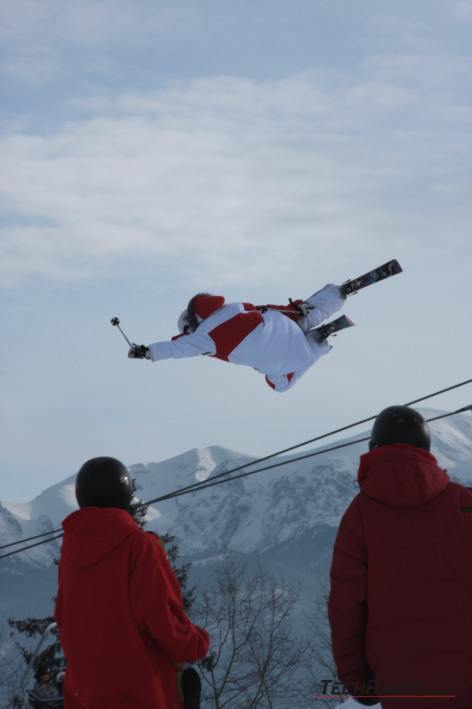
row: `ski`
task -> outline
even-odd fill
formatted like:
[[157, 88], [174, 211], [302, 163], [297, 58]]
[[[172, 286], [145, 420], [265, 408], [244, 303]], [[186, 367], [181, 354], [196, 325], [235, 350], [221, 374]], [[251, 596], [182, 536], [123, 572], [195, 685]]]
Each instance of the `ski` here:
[[320, 326], [312, 329], [307, 332], [312, 333], [317, 333], [317, 340], [321, 342], [327, 339], [331, 335], [343, 329], [355, 326], [355, 324], [350, 318], [345, 315], [343, 315], [330, 322]]
[[341, 285], [341, 290], [345, 296], [352, 294], [363, 288], [402, 272], [402, 268], [397, 260], [394, 259], [356, 278], [347, 281]]

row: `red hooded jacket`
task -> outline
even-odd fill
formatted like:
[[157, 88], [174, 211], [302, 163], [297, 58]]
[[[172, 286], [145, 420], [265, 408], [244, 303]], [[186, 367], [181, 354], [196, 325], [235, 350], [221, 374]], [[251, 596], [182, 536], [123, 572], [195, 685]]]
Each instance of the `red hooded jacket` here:
[[64, 695], [66, 709], [174, 709], [181, 706], [178, 698], [176, 680], [176, 664], [183, 662], [193, 662], [206, 656], [209, 642], [207, 632], [192, 624], [184, 612], [179, 585], [159, 540], [155, 535], [144, 532], [126, 511], [120, 509], [88, 507], [73, 513], [63, 521], [64, 534], [59, 573], [59, 585], [55, 614], [59, 626], [61, 643], [67, 662]]
[[408, 445], [391, 445], [376, 449], [361, 458], [358, 479], [361, 491], [350, 504], [341, 521], [333, 553], [331, 573], [331, 589], [328, 607], [332, 634], [333, 652], [340, 678], [352, 694], [358, 694], [372, 671], [378, 695], [424, 696], [455, 695], [455, 699], [381, 699], [383, 709], [400, 706], [415, 709], [419, 706], [464, 709], [472, 708], [472, 493], [463, 486], [450, 482], [447, 473], [439, 468], [433, 455], [424, 450]]

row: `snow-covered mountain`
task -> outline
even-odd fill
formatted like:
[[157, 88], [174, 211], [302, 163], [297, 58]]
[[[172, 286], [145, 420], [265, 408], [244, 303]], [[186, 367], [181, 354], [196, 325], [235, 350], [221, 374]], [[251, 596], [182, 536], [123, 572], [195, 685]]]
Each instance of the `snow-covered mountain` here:
[[[290, 462], [296, 457], [311, 452], [304, 450], [266, 462], [263, 466], [282, 461], [288, 462], [284, 466], [207, 490], [190, 494], [150, 506], [148, 514], [148, 527], [157, 531], [170, 531], [177, 536], [183, 553], [204, 559], [208, 552], [228, 548], [246, 554], [262, 552], [300, 537], [309, 530], [321, 525], [337, 527], [340, 517], [357, 490], [355, 479], [359, 457], [366, 449], [366, 443], [357, 443], [352, 446], [296, 462]], [[137, 464], [130, 466], [141, 500], [149, 500], [190, 484], [207, 480], [214, 475], [252, 461], [249, 456], [216, 446], [203, 449], [195, 449], [159, 463]], [[30, 503], [0, 502], [0, 536], [4, 543], [60, 527], [61, 521], [77, 507], [74, 492], [74, 475], [46, 490]], [[468, 412], [433, 423], [433, 452], [455, 481], [472, 485], [472, 417]], [[34, 565], [46, 563], [57, 550], [57, 544], [38, 547], [20, 556]], [[438, 415], [438, 411], [426, 410], [425, 415]], [[364, 438], [366, 433], [340, 442]], [[340, 441], [336, 441], [318, 450], [323, 451]]]
[[[332, 547], [340, 517], [357, 491], [355, 480], [359, 456], [367, 450], [365, 442], [295, 462], [293, 457], [310, 452], [304, 450], [283, 458], [287, 465], [246, 478], [149, 506], [148, 528], [160, 532], [170, 532], [176, 536], [183, 556], [193, 562], [194, 583], [198, 584], [208, 572], [208, 568], [227, 548], [250, 562], [263, 560], [273, 571], [300, 581], [303, 598], [308, 604], [327, 577]], [[58, 557], [60, 542], [56, 541], [0, 561], [0, 624], [9, 616], [45, 615], [51, 612], [57, 572], [53, 559]], [[139, 497], [146, 501], [251, 461], [250, 456], [215, 446], [208, 448], [188, 451], [176, 457], [159, 463], [135, 464], [130, 469], [137, 484]], [[47, 489], [30, 503], [0, 503], [0, 539], [3, 544], [59, 527], [62, 519], [75, 509], [74, 476]], [[455, 481], [472, 486], [472, 415], [467, 412], [433, 423], [433, 452]], [[440, 412], [428, 410], [422, 412], [430, 416]]]

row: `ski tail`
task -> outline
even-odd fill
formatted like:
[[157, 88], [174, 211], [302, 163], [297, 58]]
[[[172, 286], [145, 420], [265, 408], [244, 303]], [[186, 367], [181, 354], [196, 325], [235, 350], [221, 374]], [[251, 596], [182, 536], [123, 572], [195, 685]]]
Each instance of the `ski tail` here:
[[341, 290], [345, 296], [352, 294], [363, 288], [390, 277], [399, 274], [404, 270], [396, 259], [392, 259], [384, 264], [356, 278], [347, 281], [341, 285]]
[[347, 315], [343, 315], [330, 322], [315, 328], [309, 330], [307, 334], [312, 334], [318, 342], [322, 342], [328, 338], [329, 336], [334, 334], [341, 330], [355, 326], [355, 324]]

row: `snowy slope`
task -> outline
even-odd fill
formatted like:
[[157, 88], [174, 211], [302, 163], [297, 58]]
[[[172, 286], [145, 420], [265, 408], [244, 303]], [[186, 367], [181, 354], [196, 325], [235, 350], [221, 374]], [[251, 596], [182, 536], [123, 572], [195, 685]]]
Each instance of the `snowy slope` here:
[[[361, 705], [352, 698], [351, 697], [341, 704], [337, 705], [336, 709], [358, 709]], [[374, 705], [371, 706], [381, 709], [381, 705], [382, 704], [378, 703]]]

